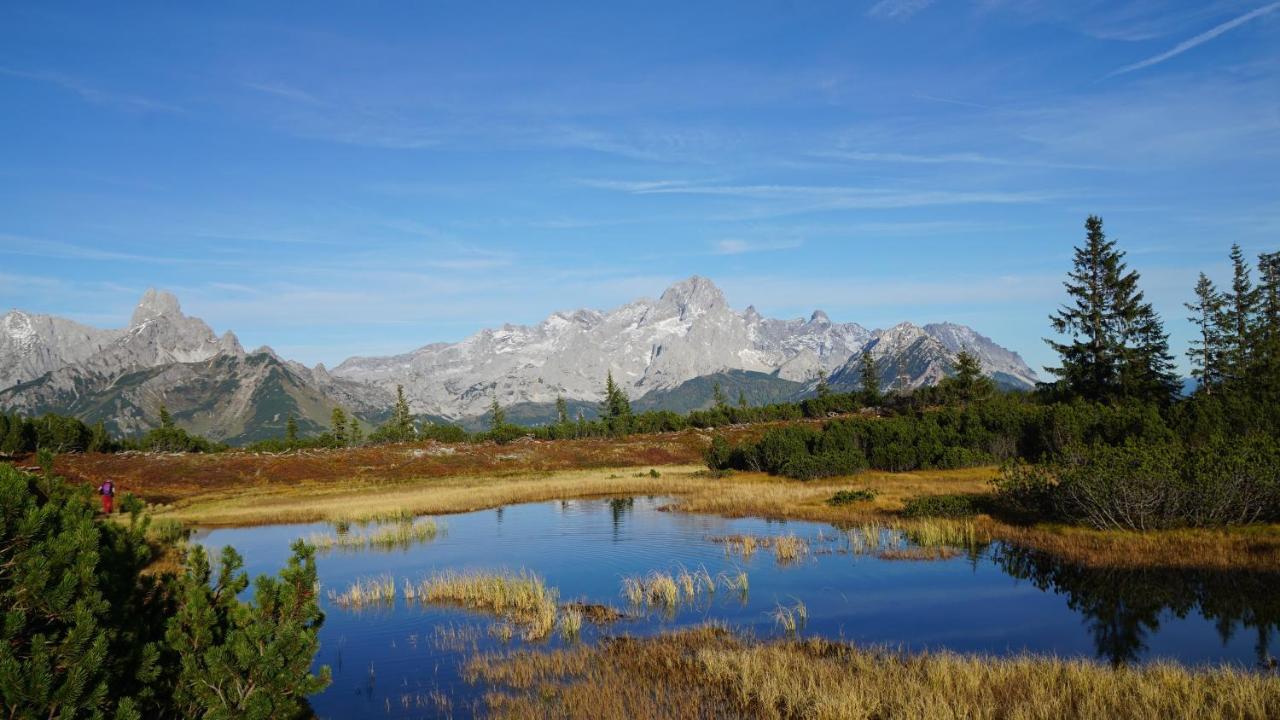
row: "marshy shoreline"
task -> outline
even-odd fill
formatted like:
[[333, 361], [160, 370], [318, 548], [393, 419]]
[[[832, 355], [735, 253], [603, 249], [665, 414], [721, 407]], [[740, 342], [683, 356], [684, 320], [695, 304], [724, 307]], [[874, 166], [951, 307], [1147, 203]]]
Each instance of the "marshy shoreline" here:
[[[912, 519], [901, 514], [909, 498], [931, 495], [990, 497], [997, 467], [891, 472], [869, 470], [847, 477], [800, 481], [750, 472], [710, 473], [697, 460], [703, 437], [687, 432], [618, 442], [564, 441], [462, 447], [440, 444], [273, 455], [238, 453], [173, 458], [166, 455], [103, 456], [92, 454], [61, 456], [58, 468], [68, 477], [95, 484], [109, 472], [124, 491], [133, 491], [154, 504], [155, 515], [192, 526], [221, 527], [356, 520], [389, 515], [446, 515], [542, 501], [640, 496], [671, 497], [671, 511], [723, 516], [824, 522], [839, 527], [872, 524], [912, 525], [959, 525], [979, 543], [1002, 542], [1050, 553], [1090, 567], [1273, 570], [1280, 567], [1280, 525], [1260, 524], [1224, 528], [1145, 531], [1102, 530], [1047, 522], [1017, 523], [981, 514], [965, 519]], [[839, 505], [829, 502], [837, 492], [857, 489], [873, 490], [873, 498]]]

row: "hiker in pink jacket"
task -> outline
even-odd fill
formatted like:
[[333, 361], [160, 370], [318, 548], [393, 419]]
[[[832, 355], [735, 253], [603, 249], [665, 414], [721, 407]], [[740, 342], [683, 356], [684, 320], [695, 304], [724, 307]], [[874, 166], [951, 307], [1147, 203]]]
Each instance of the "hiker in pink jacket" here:
[[113, 510], [113, 500], [115, 492], [113, 481], [107, 479], [99, 486], [98, 491], [102, 499], [102, 505], [104, 514], [110, 515]]

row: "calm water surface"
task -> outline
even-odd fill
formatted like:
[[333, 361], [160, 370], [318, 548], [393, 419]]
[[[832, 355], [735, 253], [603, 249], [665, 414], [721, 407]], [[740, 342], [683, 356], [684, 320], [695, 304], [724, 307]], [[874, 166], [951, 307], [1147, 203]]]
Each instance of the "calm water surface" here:
[[[841, 532], [825, 524], [722, 518], [661, 511], [664, 499], [638, 498], [530, 504], [440, 518], [446, 529], [436, 540], [406, 549], [321, 552], [317, 559], [323, 589], [340, 591], [358, 579], [390, 573], [400, 585], [440, 570], [532, 570], [560, 591], [561, 600], [581, 599], [626, 609], [620, 579], [654, 570], [705, 569], [713, 575], [747, 571], [750, 589], [746, 596], [725, 589], [671, 614], [647, 613], [600, 631], [585, 626], [581, 641], [592, 642], [599, 633], [645, 635], [716, 620], [765, 638], [781, 634], [770, 613], [779, 605], [806, 604], [809, 614], [803, 633], [916, 650], [931, 648], [998, 654], [1031, 652], [1126, 663], [1168, 658], [1192, 665], [1227, 663], [1253, 668], [1272, 651], [1269, 643], [1280, 622], [1280, 574], [1143, 571], [1092, 571], [998, 545], [943, 561], [894, 561], [852, 552]], [[352, 611], [321, 600], [326, 614], [317, 664], [331, 666], [334, 683], [312, 701], [321, 718], [471, 717], [484, 690], [460, 678], [460, 663], [473, 652], [506, 648], [487, 634], [493, 618], [456, 609], [396, 603], [394, 607]], [[291, 540], [333, 528], [318, 524], [212, 530], [196, 538], [213, 552], [230, 543], [244, 555], [249, 574], [275, 573], [286, 561]], [[748, 558], [729, 554], [713, 537], [738, 534], [767, 535], [793, 534], [808, 540], [813, 551], [805, 560], [783, 566], [767, 548]], [[555, 648], [564, 642], [554, 637], [530, 645]]]

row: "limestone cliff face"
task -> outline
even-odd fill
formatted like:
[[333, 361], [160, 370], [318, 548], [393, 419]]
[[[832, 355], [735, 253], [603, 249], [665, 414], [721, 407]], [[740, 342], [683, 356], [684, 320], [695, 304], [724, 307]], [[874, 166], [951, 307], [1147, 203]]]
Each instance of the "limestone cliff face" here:
[[763, 317], [752, 306], [741, 312], [730, 309], [722, 293], [710, 280], [695, 276], [671, 286], [657, 300], [641, 299], [607, 312], [589, 310], [555, 313], [536, 326], [508, 326], [480, 332], [456, 344], [433, 344], [396, 357], [352, 357], [333, 370], [333, 375], [390, 389], [402, 384], [415, 412], [458, 418], [480, 416], [495, 395], [505, 405], [553, 403], [558, 395], [570, 400], [599, 401], [608, 371], [636, 400], [654, 391], [669, 390], [698, 377], [733, 370], [769, 373], [790, 381], [813, 382], [821, 372], [835, 375], [866, 349], [890, 359], [884, 366], [906, 366], [912, 386], [935, 382], [950, 372], [950, 360], [960, 348], [972, 345], [988, 371], [1008, 374], [1012, 385], [1033, 385], [1035, 374], [1018, 357], [969, 329], [956, 325], [903, 326], [872, 332], [854, 323], [833, 323], [823, 311], [815, 311], [809, 319], [778, 320]]
[[459, 420], [483, 415], [495, 394], [503, 405], [528, 408], [550, 405], [560, 396], [578, 404], [599, 402], [608, 372], [637, 400], [682, 397], [676, 390], [700, 378], [727, 373], [750, 373], [758, 386], [769, 375], [778, 393], [789, 387], [812, 387], [823, 372], [838, 389], [857, 387], [860, 356], [869, 351], [880, 363], [883, 387], [933, 384], [952, 372], [954, 356], [963, 347], [977, 355], [985, 371], [1007, 387], [1030, 387], [1036, 375], [1017, 355], [967, 327], [945, 323], [920, 327], [908, 323], [873, 331], [854, 323], [835, 323], [819, 309], [807, 319], [764, 318], [754, 307], [734, 311], [713, 282], [696, 276], [672, 285], [656, 299], [640, 299], [606, 312], [586, 309], [555, 313], [537, 325], [485, 329], [458, 343], [436, 343], [396, 357], [353, 357], [333, 369], [309, 368], [279, 357], [267, 347], [247, 353], [230, 331], [218, 337], [203, 320], [185, 315], [174, 295], [150, 289], [141, 299], [127, 328], [103, 330], [55, 317], [13, 311], [0, 318], [0, 409], [25, 413], [68, 412], [123, 432], [141, 432], [155, 425], [161, 403], [185, 426], [217, 439], [251, 439], [281, 434], [289, 414], [298, 419], [304, 431], [322, 429], [335, 405], [375, 423], [390, 407], [396, 385], [403, 385], [415, 413]]
[[266, 350], [247, 354], [231, 331], [218, 337], [204, 321], [183, 314], [176, 296], [149, 289], [136, 307], [127, 329], [100, 330], [59, 318], [12, 311], [0, 319], [0, 409], [32, 415], [54, 412], [76, 415], [89, 422], [103, 421], [114, 433], [137, 434], [157, 425], [160, 405], [166, 406], [181, 426], [219, 440], [249, 440], [280, 435], [291, 414], [304, 430], [318, 431], [326, 426], [334, 405], [375, 415], [391, 404], [390, 397], [377, 388], [354, 384], [287, 363]]

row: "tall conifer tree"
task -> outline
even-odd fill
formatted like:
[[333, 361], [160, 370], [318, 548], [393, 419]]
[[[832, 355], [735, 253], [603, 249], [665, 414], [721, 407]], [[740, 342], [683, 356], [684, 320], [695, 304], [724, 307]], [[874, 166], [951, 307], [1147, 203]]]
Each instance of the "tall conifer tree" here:
[[1157, 314], [1138, 287], [1139, 274], [1126, 268], [1123, 251], [1106, 238], [1101, 217], [1091, 215], [1086, 221], [1086, 243], [1075, 249], [1073, 269], [1064, 284], [1073, 301], [1050, 317], [1054, 331], [1066, 337], [1066, 342], [1046, 340], [1060, 356], [1061, 368], [1047, 368], [1071, 394], [1097, 401], [1132, 399], [1167, 402], [1177, 386], [1168, 349], [1168, 337]]
[[1222, 318], [1220, 322], [1223, 333], [1223, 374], [1229, 382], [1242, 383], [1247, 379], [1253, 355], [1253, 340], [1259, 294], [1252, 281], [1250, 268], [1239, 245], [1234, 243], [1231, 250], [1232, 276], [1231, 290], [1224, 295]]
[[1191, 362], [1192, 376], [1198, 380], [1201, 388], [1206, 394], [1212, 394], [1216, 386], [1221, 382], [1222, 340], [1222, 331], [1219, 323], [1222, 311], [1223, 299], [1215, 285], [1204, 273], [1200, 273], [1195, 289], [1196, 302], [1184, 304], [1191, 314], [1187, 319], [1196, 327], [1196, 337], [1192, 339], [1187, 354]]
[[610, 370], [607, 375], [605, 399], [601, 409], [603, 418], [610, 432], [614, 434], [624, 433], [630, 425], [631, 410], [629, 399], [625, 391], [614, 381]]
[[883, 401], [878, 363], [869, 350], [864, 350], [860, 359], [860, 382], [864, 405], [872, 406], [879, 406]]

